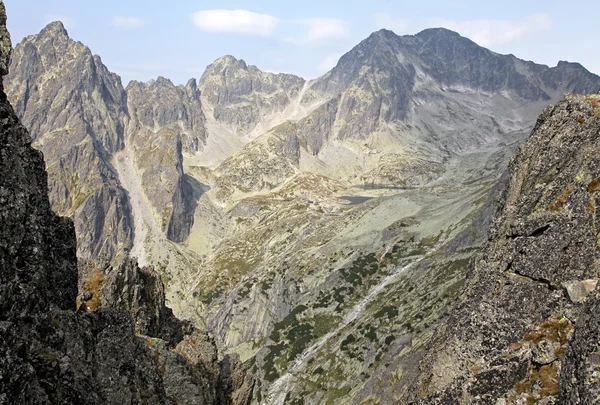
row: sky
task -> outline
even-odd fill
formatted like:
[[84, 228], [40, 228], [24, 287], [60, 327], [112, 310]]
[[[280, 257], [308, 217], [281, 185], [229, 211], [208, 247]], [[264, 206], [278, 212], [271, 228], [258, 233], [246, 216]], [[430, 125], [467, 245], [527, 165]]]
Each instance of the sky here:
[[600, 14], [600, 2], [583, 0], [571, 1], [508, 0], [492, 2], [461, 0], [413, 1], [393, 0], [329, 0], [278, 1], [264, 0], [240, 1], [184, 0], [106, 0], [93, 2], [84, 0], [4, 0], [8, 16], [8, 26], [14, 46], [26, 36], [38, 33], [48, 22], [61, 20], [72, 38], [83, 43], [100, 56], [110, 70], [120, 75], [125, 86], [130, 80], [146, 81], [162, 75], [181, 85], [192, 77], [199, 78], [207, 66], [219, 57], [229, 54], [265, 71], [293, 73], [306, 78], [318, 77], [334, 67], [340, 56], [378, 29], [387, 28], [400, 35], [413, 34], [430, 27], [443, 27], [451, 29], [494, 51], [553, 66], [560, 60], [579, 62], [592, 72], [600, 74], [600, 32], [597, 25]]

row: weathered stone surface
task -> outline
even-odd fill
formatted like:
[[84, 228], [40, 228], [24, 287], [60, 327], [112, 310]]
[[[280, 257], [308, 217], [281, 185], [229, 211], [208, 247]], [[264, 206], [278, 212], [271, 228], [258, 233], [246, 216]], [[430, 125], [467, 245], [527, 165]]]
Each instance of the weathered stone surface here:
[[597, 348], [600, 343], [600, 293], [597, 288], [589, 297], [583, 308], [575, 326], [575, 331], [569, 345], [568, 350], [562, 362], [562, 367], [560, 383], [560, 403], [567, 405], [586, 405], [596, 404], [600, 398], [600, 355]]
[[[141, 332], [160, 335], [175, 345], [189, 329], [188, 324], [176, 320], [164, 305], [164, 291], [159, 279], [149, 270], [140, 270], [131, 260], [110, 272], [107, 281], [102, 276], [104, 269], [87, 272], [97, 278], [87, 287], [105, 285], [105, 307], [94, 311], [86, 312], [98, 291], [85, 291], [81, 297], [83, 302], [76, 313], [77, 276], [76, 240], [72, 221], [58, 216], [51, 211], [48, 197], [47, 178], [42, 153], [31, 148], [31, 138], [19, 121], [4, 92], [0, 92], [0, 249], [0, 403], [13, 404], [230, 404], [247, 405], [252, 389], [252, 376], [241, 377], [247, 384], [231, 384], [232, 377], [246, 374], [239, 363], [231, 370], [230, 359], [218, 364], [215, 343], [198, 332], [185, 338], [193, 348], [204, 347], [199, 353], [210, 352], [211, 356], [202, 355], [193, 363], [177, 352], [169, 350], [169, 342], [136, 334]], [[7, 43], [4, 6], [0, 0], [0, 43]], [[164, 348], [158, 354], [154, 345]]]
[[572, 302], [577, 303], [583, 303], [586, 299], [589, 294], [595, 289], [598, 283], [598, 280], [586, 280], [580, 281], [577, 280], [573, 281], [567, 281], [562, 283], [563, 287], [565, 288], [568, 295]]
[[4, 79], [9, 99], [15, 107], [16, 112], [35, 140], [34, 146], [44, 153], [49, 175], [50, 197], [53, 209], [59, 214], [73, 218], [79, 240], [78, 255], [83, 258], [96, 258], [103, 255], [116, 258], [131, 248], [133, 233], [130, 209], [126, 194], [109, 162], [111, 155], [123, 146], [124, 119], [127, 113], [125, 93], [118, 76], [108, 71], [98, 56], [94, 56], [86, 46], [70, 39], [61, 22], [54, 22], [45, 27], [38, 35], [28, 37], [16, 46], [11, 59], [10, 74]]
[[[597, 279], [600, 272], [596, 214], [600, 173], [599, 145], [600, 127], [600, 95], [582, 96], [573, 95], [543, 112], [532, 134], [510, 166], [508, 183], [492, 226], [489, 241], [471, 270], [457, 308], [446, 323], [438, 328], [422, 362], [419, 384], [412, 390], [414, 397], [425, 396], [417, 403], [445, 403], [449, 401], [464, 403], [498, 400], [552, 401], [559, 398], [559, 379], [563, 399], [568, 396], [570, 403], [594, 403], [595, 380], [588, 378], [590, 345], [596, 345], [597, 325], [589, 324], [589, 313], [595, 309], [595, 292], [582, 311], [580, 303], [585, 300], [585, 295], [574, 292], [574, 285], [585, 291], [591, 279]], [[564, 293], [561, 284], [566, 283], [568, 294]]]
[[260, 71], [256, 66], [249, 66], [243, 61], [228, 55], [218, 59], [207, 67], [200, 80], [199, 85], [203, 105], [208, 109], [215, 120], [223, 124], [239, 136], [247, 135], [261, 120], [270, 115], [280, 113], [299, 95], [305, 80], [299, 77], [288, 74], [273, 74]]

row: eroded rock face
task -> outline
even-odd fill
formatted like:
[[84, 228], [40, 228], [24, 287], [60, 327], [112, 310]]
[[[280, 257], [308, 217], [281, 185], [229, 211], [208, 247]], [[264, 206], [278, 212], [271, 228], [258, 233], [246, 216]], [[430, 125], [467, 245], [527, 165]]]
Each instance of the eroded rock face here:
[[145, 84], [137, 82], [130, 83], [127, 88], [127, 97], [130, 116], [126, 137], [134, 159], [141, 186], [156, 213], [158, 225], [171, 241], [182, 242], [186, 239], [193, 224], [193, 214], [196, 206], [192, 186], [183, 171], [183, 152], [193, 153], [202, 148], [206, 140], [205, 119], [201, 108], [200, 93], [194, 80], [190, 80], [185, 87], [175, 85], [167, 79], [160, 77], [155, 81]]
[[[47, 188], [47, 177], [41, 152], [32, 148], [30, 136], [19, 121], [4, 92], [0, 92], [0, 250], [0, 403], [21, 404], [247, 404], [254, 382], [233, 359], [228, 359], [221, 364], [217, 360], [216, 347], [211, 339], [196, 331], [190, 336], [182, 337], [190, 330], [186, 323], [177, 321], [165, 307], [162, 283], [150, 270], [140, 270], [131, 260], [109, 272], [106, 287], [105, 307], [95, 311], [86, 312], [87, 303], [93, 296], [84, 297], [85, 304], [75, 311], [77, 291], [77, 267], [75, 229], [71, 220], [59, 217], [51, 211]], [[6, 34], [4, 4], [0, 1], [0, 43], [6, 44], [10, 42]], [[188, 341], [186, 355], [170, 350], [171, 346]], [[7, 65], [8, 52], [0, 52], [0, 67]], [[185, 358], [193, 356], [198, 359], [192, 362]]]
[[288, 74], [273, 74], [260, 71], [256, 66], [249, 66], [243, 61], [228, 55], [218, 59], [207, 67], [199, 83], [199, 87], [202, 93], [202, 101], [215, 120], [222, 123], [232, 131], [241, 136], [248, 134], [266, 116], [283, 112], [288, 105], [298, 97], [305, 82], [302, 78]]
[[[73, 225], [71, 221], [57, 216], [51, 211], [47, 196], [47, 176], [43, 166], [42, 153], [31, 148], [31, 138], [16, 116], [4, 93], [0, 93], [1, 130], [0, 135], [0, 220], [2, 224], [0, 231], [0, 249], [2, 272], [1, 304], [3, 308], [0, 316], [6, 321], [19, 314], [33, 316], [39, 311], [43, 312], [51, 305], [64, 309], [74, 309], [77, 286], [75, 250], [76, 244]], [[0, 23], [6, 19], [2, 4], [0, 11]], [[9, 54], [3, 53], [1, 63], [7, 64]], [[7, 37], [3, 36], [1, 41], [10, 41]], [[7, 32], [3, 26], [0, 32]]]
[[134, 320], [136, 332], [148, 336], [159, 337], [174, 346], [182, 340], [184, 335], [190, 334], [194, 329], [189, 322], [181, 321], [175, 317], [170, 309], [165, 306], [165, 296], [164, 287], [159, 276], [151, 267], [139, 268], [135, 260], [131, 259], [123, 262], [117, 269], [110, 271], [101, 292], [102, 302], [102, 307], [115, 308], [130, 311]]
[[127, 114], [126, 96], [118, 76], [108, 71], [98, 56], [94, 56], [86, 46], [70, 39], [61, 22], [50, 23], [39, 35], [26, 37], [15, 49], [11, 59], [10, 74], [4, 79], [9, 99], [15, 107], [15, 111], [34, 138], [34, 146], [43, 152], [47, 163], [52, 207], [58, 214], [73, 218], [79, 240], [78, 253], [81, 258], [95, 258], [100, 256], [119, 257], [131, 248], [133, 233], [130, 208], [125, 190], [121, 187], [118, 177], [109, 161], [113, 153], [123, 147], [124, 120]]
[[[503, 399], [507, 401], [549, 401], [562, 398], [570, 404], [593, 404], [597, 388], [593, 373], [597, 364], [591, 347], [597, 345], [598, 325], [590, 318], [597, 305], [596, 291], [586, 298], [600, 274], [596, 210], [599, 202], [600, 166], [599, 152], [600, 126], [600, 95], [583, 96], [574, 95], [545, 110], [540, 117], [532, 134], [510, 166], [509, 181], [492, 225], [489, 242], [471, 270], [459, 305], [448, 321], [438, 329], [421, 364], [421, 378], [413, 393], [427, 396], [417, 403], [486, 403]], [[586, 294], [574, 294], [573, 286], [580, 285]]]

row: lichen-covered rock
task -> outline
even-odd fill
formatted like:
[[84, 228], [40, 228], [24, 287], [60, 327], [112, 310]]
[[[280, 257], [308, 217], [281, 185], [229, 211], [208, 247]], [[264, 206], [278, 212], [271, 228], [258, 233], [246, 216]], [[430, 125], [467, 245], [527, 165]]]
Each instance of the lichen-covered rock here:
[[595, 290], [587, 300], [576, 323], [573, 337], [569, 343], [569, 347], [562, 362], [562, 367], [560, 383], [560, 403], [567, 405], [588, 405], [597, 404], [600, 399], [600, 354], [598, 350], [600, 343], [600, 290]]
[[422, 397], [417, 403], [489, 403], [493, 401], [551, 401], [568, 397], [570, 404], [595, 403], [595, 380], [591, 377], [596, 364], [590, 347], [596, 347], [598, 329], [589, 316], [596, 312], [596, 293], [586, 300], [587, 286], [600, 275], [600, 252], [598, 246], [596, 208], [599, 202], [600, 166], [600, 95], [570, 95], [556, 105], [545, 110], [538, 120], [530, 139], [524, 143], [509, 169], [509, 179], [491, 228], [490, 239], [479, 258], [474, 263], [458, 306], [447, 322], [440, 326], [426, 350], [418, 385], [412, 390], [413, 398]]

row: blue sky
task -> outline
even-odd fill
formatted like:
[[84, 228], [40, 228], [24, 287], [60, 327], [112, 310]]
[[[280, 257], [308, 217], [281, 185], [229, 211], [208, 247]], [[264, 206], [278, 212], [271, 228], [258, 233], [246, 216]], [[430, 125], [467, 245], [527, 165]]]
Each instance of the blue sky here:
[[37, 33], [49, 21], [62, 20], [71, 37], [84, 43], [101, 56], [108, 68], [121, 76], [124, 84], [133, 79], [145, 81], [163, 75], [180, 85], [192, 77], [199, 78], [207, 65], [220, 56], [230, 54], [266, 71], [294, 73], [307, 78], [318, 77], [332, 67], [340, 56], [377, 29], [388, 28], [399, 34], [414, 34], [425, 28], [441, 26], [452, 29], [497, 52], [514, 54], [521, 58], [553, 66], [560, 60], [579, 62], [594, 73], [600, 74], [600, 32], [597, 25], [600, 14], [600, 1], [547, 1], [532, 0], [489, 2], [464, 0], [414, 1], [391, 0], [301, 1], [210, 1], [106, 0], [99, 2], [80, 0], [5, 0], [8, 16], [8, 25], [14, 45], [25, 36]]

